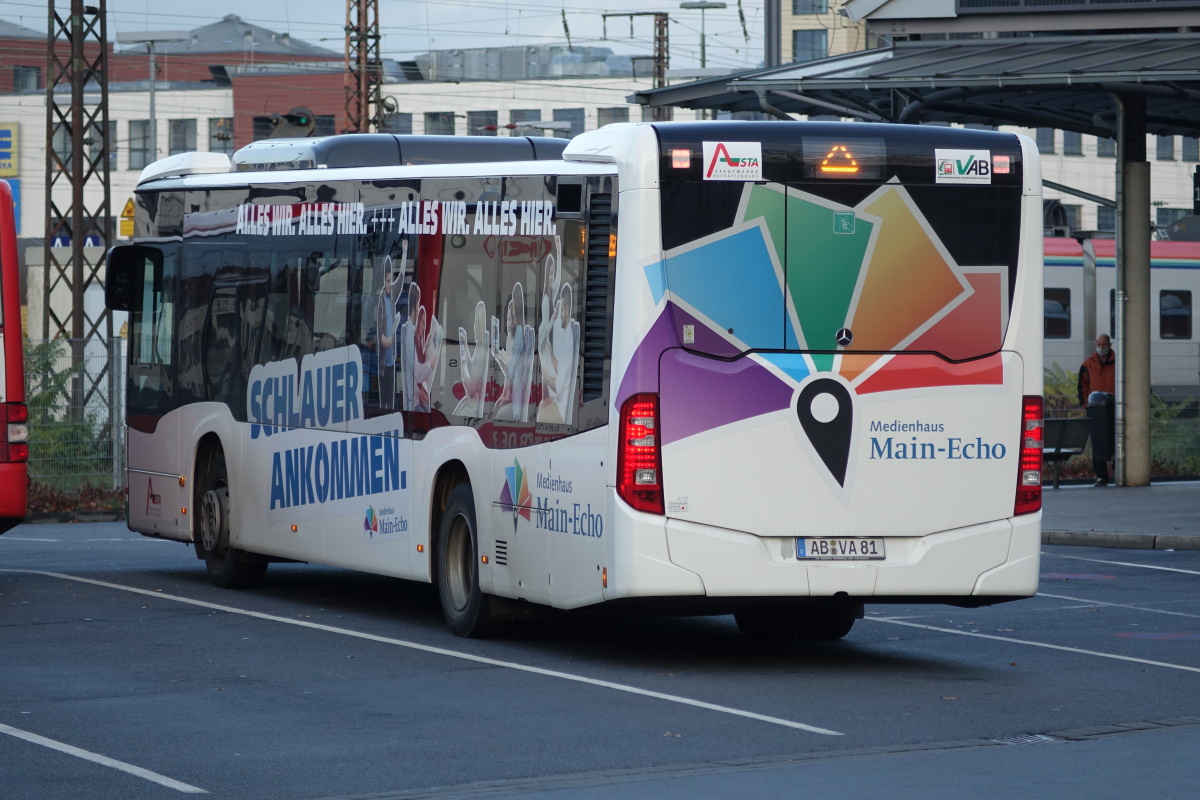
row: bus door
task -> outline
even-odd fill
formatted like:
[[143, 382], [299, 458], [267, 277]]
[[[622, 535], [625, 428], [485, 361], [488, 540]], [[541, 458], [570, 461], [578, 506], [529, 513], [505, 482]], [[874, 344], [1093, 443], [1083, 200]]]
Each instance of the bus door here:
[[178, 247], [121, 246], [111, 249], [107, 263], [106, 302], [111, 310], [130, 310], [128, 371], [126, 385], [126, 423], [130, 529], [145, 533], [156, 533], [176, 538], [181, 528], [182, 509], [192, 505], [178, 479], [185, 473], [180, 461], [180, 432], [177, 421], [167, 415], [178, 407], [176, 372], [176, 290]]

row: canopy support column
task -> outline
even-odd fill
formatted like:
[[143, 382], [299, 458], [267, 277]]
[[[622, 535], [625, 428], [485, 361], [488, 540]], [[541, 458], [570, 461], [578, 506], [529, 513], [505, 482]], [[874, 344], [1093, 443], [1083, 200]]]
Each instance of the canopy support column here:
[[1151, 460], [1150, 419], [1150, 165], [1146, 158], [1146, 102], [1142, 95], [1122, 95], [1117, 98], [1118, 120], [1118, 199], [1117, 286], [1116, 305], [1120, 350], [1117, 354], [1116, 463], [1118, 485], [1149, 486]]

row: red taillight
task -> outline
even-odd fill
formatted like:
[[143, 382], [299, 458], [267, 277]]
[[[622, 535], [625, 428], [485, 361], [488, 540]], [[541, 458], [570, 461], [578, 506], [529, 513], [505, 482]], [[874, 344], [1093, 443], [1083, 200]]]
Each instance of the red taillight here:
[[1015, 516], [1036, 512], [1042, 508], [1042, 469], [1044, 436], [1043, 417], [1043, 396], [1025, 396], [1023, 400], [1023, 411], [1018, 481], [1015, 508]]
[[617, 471], [617, 490], [620, 498], [637, 510], [659, 514], [664, 514], [661, 457], [658, 426], [658, 396], [654, 394], [638, 394], [627, 399], [621, 408]]
[[28, 462], [28, 409], [24, 403], [6, 403], [5, 408], [6, 434], [3, 442], [0, 442], [0, 459], [9, 463]]

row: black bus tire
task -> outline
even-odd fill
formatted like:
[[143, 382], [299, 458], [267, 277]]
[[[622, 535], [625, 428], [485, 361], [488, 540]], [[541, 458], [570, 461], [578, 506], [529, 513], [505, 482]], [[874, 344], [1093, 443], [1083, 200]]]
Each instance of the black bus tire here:
[[263, 583], [268, 563], [230, 546], [230, 498], [228, 477], [223, 452], [216, 450], [208, 459], [201, 483], [198, 488], [196, 504], [198, 515], [195, 545], [198, 552], [204, 559], [210, 583], [218, 588], [244, 589], [255, 588]]
[[480, 590], [478, 535], [473, 493], [469, 484], [461, 483], [451, 491], [437, 531], [437, 578], [439, 598], [446, 624], [455, 635], [466, 637], [480, 637], [496, 635], [501, 632], [501, 625], [494, 617], [491, 598]]
[[853, 616], [828, 615], [808, 616], [802, 607], [785, 610], [777, 609], [746, 609], [735, 612], [734, 619], [740, 631], [747, 637], [764, 640], [837, 641], [849, 633], [855, 621]]

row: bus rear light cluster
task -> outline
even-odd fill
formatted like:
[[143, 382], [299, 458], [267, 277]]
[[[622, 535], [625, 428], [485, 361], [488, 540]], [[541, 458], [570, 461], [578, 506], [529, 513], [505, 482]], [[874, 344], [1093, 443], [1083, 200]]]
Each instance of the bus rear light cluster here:
[[620, 437], [617, 468], [617, 489], [619, 497], [635, 509], [651, 513], [664, 514], [660, 441], [658, 434], [658, 396], [654, 394], [637, 394], [627, 399], [622, 406], [619, 427]]
[[4, 441], [0, 442], [0, 461], [11, 463], [27, 462], [29, 453], [28, 446], [28, 409], [24, 403], [4, 403], [4, 414], [6, 425], [6, 435]]
[[1023, 397], [1022, 431], [1017, 490], [1015, 508], [1015, 515], [1019, 515], [1037, 512], [1042, 508], [1042, 471], [1044, 436], [1043, 410], [1044, 406], [1042, 395]]

